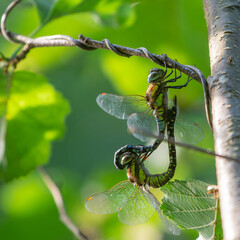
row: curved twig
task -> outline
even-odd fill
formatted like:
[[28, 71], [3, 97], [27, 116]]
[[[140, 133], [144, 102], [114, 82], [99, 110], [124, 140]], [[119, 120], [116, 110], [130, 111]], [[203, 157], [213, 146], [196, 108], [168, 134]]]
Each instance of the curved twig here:
[[85, 240], [89, 240], [88, 239], [78, 228], [71, 220], [68, 216], [66, 211], [61, 193], [59, 189], [55, 183], [44, 169], [39, 167], [38, 170], [39, 173], [49, 190], [50, 191], [57, 208], [59, 213], [60, 219], [67, 228], [75, 235], [77, 239]]

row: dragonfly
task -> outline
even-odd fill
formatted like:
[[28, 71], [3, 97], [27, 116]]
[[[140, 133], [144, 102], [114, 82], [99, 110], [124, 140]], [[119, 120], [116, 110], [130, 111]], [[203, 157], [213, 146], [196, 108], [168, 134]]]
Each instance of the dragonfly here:
[[[144, 154], [144, 150], [143, 146], [131, 146], [129, 145], [120, 149], [117, 153], [116, 162], [115, 164], [121, 169], [127, 168], [127, 175], [129, 180], [121, 182], [105, 192], [99, 193], [88, 198], [85, 205], [88, 211], [99, 214], [108, 214], [118, 212], [118, 217], [121, 222], [130, 225], [134, 225], [144, 223], [150, 219], [156, 210], [165, 227], [175, 235], [180, 235], [180, 232], [176, 225], [169, 219], [163, 215], [160, 209], [160, 203], [152, 193], [150, 192], [149, 187], [156, 188], [162, 187], [164, 185], [173, 177], [176, 165], [176, 155], [174, 143], [169, 143], [170, 152], [170, 162], [167, 172], [160, 174], [150, 174], [148, 170], [145, 168], [142, 154]], [[176, 115], [176, 107], [171, 109], [167, 122], [168, 137], [174, 138], [174, 123]]]
[[127, 145], [119, 149], [115, 154], [114, 159], [114, 163], [117, 169], [123, 170], [127, 166], [127, 175], [129, 180], [133, 182], [137, 182], [138, 186], [146, 185], [154, 188], [158, 188], [164, 186], [167, 182], [171, 180], [174, 175], [177, 163], [176, 160], [176, 152], [174, 130], [174, 125], [176, 117], [177, 112], [176, 101], [176, 96], [175, 99], [175, 105], [168, 111], [167, 124], [167, 133], [169, 141], [168, 140], [169, 157], [170, 161], [169, 166], [167, 171], [161, 174], [157, 174], [151, 175], [148, 171], [144, 166], [144, 162], [146, 157], [147, 152], [145, 146], [139, 145], [135, 146]]
[[[98, 105], [106, 112], [120, 119], [127, 119], [128, 128], [133, 135], [134, 136], [144, 142], [154, 139], [154, 143], [150, 146], [145, 146], [145, 151], [148, 153], [145, 159], [160, 145], [164, 138], [164, 135], [166, 128], [167, 115], [169, 106], [168, 101], [168, 89], [180, 89], [187, 86], [191, 79], [190, 77], [185, 84], [178, 86], [170, 86], [167, 84], [176, 82], [181, 76], [181, 71], [178, 77], [175, 70], [175, 78], [168, 80], [168, 79], [173, 72], [173, 68], [167, 76], [167, 69], [165, 63], [165, 70], [157, 68], [151, 69], [147, 79], [149, 84], [145, 96], [137, 95], [121, 96], [113, 94], [105, 93], [100, 94], [97, 98]], [[176, 130], [181, 142], [185, 134], [185, 142], [196, 143], [203, 139], [203, 134], [202, 129], [197, 124], [190, 122], [178, 120], [176, 123]], [[148, 135], [144, 133], [151, 130], [155, 134]], [[156, 138], [152, 136], [159, 136]]]

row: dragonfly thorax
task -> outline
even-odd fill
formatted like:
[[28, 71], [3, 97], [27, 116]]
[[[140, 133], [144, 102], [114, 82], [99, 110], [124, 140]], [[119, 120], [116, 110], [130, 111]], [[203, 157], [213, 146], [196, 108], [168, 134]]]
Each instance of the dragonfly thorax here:
[[153, 82], [154, 83], [150, 83], [146, 92], [145, 98], [146, 98], [148, 106], [153, 110], [158, 110], [161, 108], [167, 108], [168, 98], [167, 94], [167, 90], [165, 87], [165, 83], [158, 84]]
[[132, 160], [131, 164], [128, 165], [127, 170], [127, 176], [129, 180], [139, 186], [145, 186], [147, 178], [145, 171], [145, 169], [142, 165], [138, 158], [136, 158]]

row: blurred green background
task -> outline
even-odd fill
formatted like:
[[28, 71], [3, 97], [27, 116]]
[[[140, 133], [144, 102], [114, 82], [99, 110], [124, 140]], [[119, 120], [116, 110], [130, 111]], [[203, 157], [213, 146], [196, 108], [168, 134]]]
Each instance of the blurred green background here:
[[[139, 226], [127, 226], [119, 222], [117, 214], [107, 215], [96, 215], [88, 212], [84, 207], [85, 200], [91, 195], [108, 189], [117, 183], [126, 179], [126, 173], [115, 168], [113, 164], [114, 151], [127, 144], [136, 144], [140, 142], [126, 132], [126, 121], [119, 120], [103, 112], [96, 103], [96, 96], [103, 92], [108, 92], [122, 95], [131, 94], [145, 94], [149, 69], [157, 66], [148, 60], [136, 57], [124, 58], [105, 50], [99, 50], [88, 52], [77, 48], [61, 47], [54, 48], [41, 48], [33, 49], [28, 55], [26, 59], [19, 64], [17, 70], [23, 69], [41, 74], [47, 77], [49, 81], [70, 103], [71, 111], [66, 121], [66, 132], [63, 139], [53, 143], [51, 157], [46, 168], [55, 181], [61, 187], [67, 210], [71, 218], [90, 239], [154, 239], [197, 239], [197, 232], [183, 231], [181, 235], [176, 237], [168, 234], [161, 224], [157, 214], [147, 223]], [[77, 39], [78, 33], [97, 40], [107, 38], [113, 43], [134, 48], [145, 47], [151, 52], [158, 54], [166, 53], [170, 58], [178, 60], [181, 64], [194, 65], [203, 71], [206, 77], [210, 74], [209, 64], [207, 30], [201, 1], [173, 0], [168, 1], [158, 0], [147, 0], [132, 4], [126, 18], [116, 13], [126, 1], [99, 1], [97, 6], [98, 12], [87, 12], [71, 14], [52, 21], [39, 31], [36, 36], [60, 34], [65, 34]], [[43, 239], [47, 240], [74, 239], [72, 233], [60, 222], [56, 208], [49, 192], [37, 172], [33, 171], [28, 175], [4, 184], [0, 185], [0, 239], [6, 240], [21, 239]], [[198, 123], [204, 131], [205, 138], [197, 145], [207, 148], [213, 148], [212, 135], [205, 118], [203, 94], [201, 85], [195, 81], [191, 81], [187, 88], [170, 93], [170, 97], [176, 93], [178, 97], [178, 103], [182, 117]], [[185, 149], [178, 148], [178, 165], [175, 176], [176, 179], [198, 179], [213, 185], [216, 181], [214, 162], [212, 157]], [[30, 34], [39, 24], [37, 9], [29, 2], [25, 1], [11, 13], [7, 22], [7, 29], [26, 35]], [[161, 148], [148, 163], [147, 167], [154, 173], [165, 170], [168, 162], [167, 147], [163, 143]], [[18, 46], [7, 41], [0, 37], [0, 52], [9, 57]], [[9, 1], [1, 0], [0, 5], [0, 13], [2, 14]], [[187, 80], [185, 75], [183, 81]]]

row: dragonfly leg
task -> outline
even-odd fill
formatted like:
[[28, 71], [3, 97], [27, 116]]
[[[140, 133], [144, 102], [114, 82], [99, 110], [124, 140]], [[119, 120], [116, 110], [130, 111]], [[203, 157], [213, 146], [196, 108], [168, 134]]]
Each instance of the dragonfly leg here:
[[171, 69], [171, 71], [166, 77], [165, 74], [166, 76], [167, 70], [166, 63], [164, 61], [165, 67], [165, 73], [164, 77], [165, 75], [164, 79], [163, 80], [167, 78], [173, 73], [173, 69]]
[[[174, 82], [178, 81], [176, 80], [180, 78], [181, 78], [182, 74], [181, 75], [181, 70], [179, 76], [177, 76], [176, 65], [175, 67], [175, 77], [172, 79], [165, 81], [165, 83]], [[164, 77], [163, 81], [164, 80], [166, 79], [172, 74], [173, 70], [172, 69], [171, 74], [167, 75], [169, 76]]]
[[187, 82], [183, 85], [177, 86], [166, 86], [166, 88], [179, 89], [180, 89], [187, 86], [188, 84], [192, 79], [193, 78], [188, 77], [188, 78]]
[[[167, 70], [166, 61], [164, 61], [165, 70], [164, 71], [164, 77], [167, 73]], [[172, 70], [170, 74], [168, 74], [169, 77], [172, 73]]]

